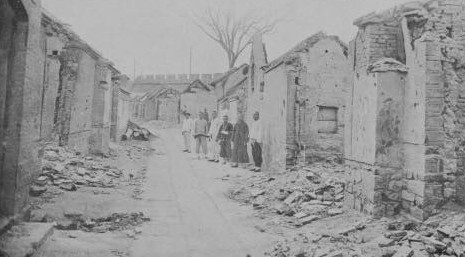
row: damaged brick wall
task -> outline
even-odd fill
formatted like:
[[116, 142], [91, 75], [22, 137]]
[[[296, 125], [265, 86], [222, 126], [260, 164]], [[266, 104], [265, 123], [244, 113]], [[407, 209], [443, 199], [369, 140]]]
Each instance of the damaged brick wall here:
[[67, 145], [71, 148], [84, 154], [89, 152], [89, 146], [92, 129], [92, 109], [95, 80], [95, 68], [97, 56], [86, 47], [76, 43], [68, 46], [64, 49], [61, 74], [62, 81], [61, 100], [59, 120], [61, 124], [60, 145]]
[[347, 46], [337, 39], [332, 37], [322, 39], [316, 43], [306, 52], [301, 54], [302, 69], [292, 83], [298, 84], [296, 93], [297, 99], [296, 108], [298, 108], [294, 129], [295, 141], [305, 146], [305, 156], [309, 159], [317, 160], [338, 155], [342, 157], [343, 151], [343, 144], [345, 120], [345, 107], [348, 96], [352, 73], [349, 64]]
[[[465, 73], [463, 65], [465, 30], [465, 2], [461, 0], [437, 0], [423, 3], [417, 2], [403, 5], [380, 14], [371, 14], [356, 21], [356, 25], [360, 26], [354, 49], [355, 88], [375, 82], [380, 87], [379, 75], [388, 71], [370, 70], [380, 58], [391, 58], [397, 62], [397, 68], [406, 65], [398, 73], [406, 73], [405, 80], [395, 83], [402, 86], [397, 90], [405, 96], [401, 106], [400, 126], [394, 130], [400, 129], [400, 136], [392, 137], [401, 142], [401, 147], [393, 149], [397, 156], [382, 154], [379, 147], [386, 142], [383, 138], [386, 133], [387, 124], [379, 124], [383, 113], [378, 113], [374, 116], [378, 122], [374, 139], [372, 134], [364, 147], [376, 142], [376, 164], [388, 164], [398, 166], [401, 172], [396, 171], [390, 176], [391, 171], [379, 170], [382, 179], [374, 182], [375, 193], [381, 192], [381, 196], [375, 204], [388, 206], [392, 200], [399, 199], [402, 207], [415, 217], [423, 219], [435, 213], [441, 205], [449, 201], [463, 200], [464, 191], [463, 187], [464, 153], [464, 127], [463, 120], [464, 110], [463, 97], [465, 85], [463, 81]], [[398, 37], [396, 41], [388, 39], [385, 44], [380, 41], [373, 44], [373, 40], [366, 32], [373, 26], [379, 32], [379, 26], [390, 26], [385, 32]], [[355, 152], [359, 130], [356, 122], [352, 124], [351, 148], [348, 157], [360, 162], [373, 160], [364, 159]], [[374, 192], [356, 193], [352, 185], [347, 189], [352, 208], [354, 201], [361, 201]], [[351, 116], [352, 120], [357, 120], [357, 102], [362, 94], [355, 89]], [[352, 171], [350, 183], [365, 183], [356, 172]], [[377, 73], [375, 81], [364, 81], [366, 71]], [[376, 214], [384, 215], [393, 215], [401, 209], [397, 207], [393, 213], [386, 208]], [[401, 181], [402, 187], [400, 199], [392, 193], [398, 189], [397, 181]], [[396, 184], [396, 189], [391, 189], [389, 184]], [[371, 174], [375, 171], [367, 168], [367, 172]], [[365, 69], [365, 63], [368, 59], [368, 69]], [[384, 188], [380, 192], [375, 188]], [[387, 50], [393, 46], [397, 49]], [[399, 28], [401, 33], [395, 32]], [[392, 199], [389, 195], [397, 197]]]
[[286, 132], [288, 100], [288, 77], [285, 65], [280, 65], [266, 72], [264, 79], [264, 96], [262, 108], [264, 110], [261, 115], [263, 131], [263, 148], [262, 152], [263, 158], [263, 168], [268, 171], [273, 172], [279, 172], [285, 170], [286, 166], [286, 160], [287, 152], [286, 148], [287, 136]]
[[92, 135], [90, 139], [90, 152], [96, 154], [108, 154], [109, 149], [111, 114], [112, 92], [112, 75], [108, 65], [105, 61], [98, 60], [95, 65], [95, 75], [92, 89], [93, 91], [93, 98], [91, 107], [92, 119]]
[[40, 1], [27, 0], [17, 1], [0, 0], [0, 15], [3, 21], [0, 32], [0, 139], [2, 144], [0, 152], [0, 215], [16, 215], [25, 208], [28, 198], [28, 188], [33, 179], [40, 171], [41, 146], [39, 145], [40, 135], [40, 108], [42, 99], [36, 95], [42, 95], [43, 66], [43, 56], [41, 52], [40, 20], [41, 16]]

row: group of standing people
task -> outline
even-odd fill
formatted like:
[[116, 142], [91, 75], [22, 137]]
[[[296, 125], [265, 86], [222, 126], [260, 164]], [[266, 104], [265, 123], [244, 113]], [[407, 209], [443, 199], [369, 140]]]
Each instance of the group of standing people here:
[[237, 121], [234, 125], [230, 123], [227, 113], [220, 118], [216, 111], [212, 111], [212, 118], [209, 122], [207, 115], [203, 112], [199, 112], [197, 119], [192, 119], [190, 113], [185, 113], [185, 118], [182, 125], [182, 132], [184, 140], [184, 152], [191, 152], [191, 141], [195, 140], [195, 155], [197, 159], [207, 159], [212, 162], [221, 162], [224, 164], [230, 163], [232, 167], [245, 166], [249, 164], [249, 156], [247, 150], [248, 143], [251, 143], [252, 154], [254, 162], [254, 166], [251, 170], [260, 172], [262, 163], [262, 128], [259, 113], [255, 112], [253, 116], [253, 121], [250, 128], [244, 120], [244, 115], [239, 113]]

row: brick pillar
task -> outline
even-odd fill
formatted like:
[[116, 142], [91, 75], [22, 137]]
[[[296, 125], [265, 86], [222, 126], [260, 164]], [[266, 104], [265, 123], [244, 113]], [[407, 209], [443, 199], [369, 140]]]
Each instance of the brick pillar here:
[[95, 154], [106, 154], [109, 150], [110, 133], [111, 113], [111, 105], [112, 101], [111, 92], [111, 73], [108, 68], [108, 64], [100, 60], [95, 66], [95, 83], [93, 88], [92, 117], [92, 135], [90, 141], [90, 151]]
[[77, 78], [78, 74], [79, 63], [82, 53], [80, 49], [72, 47], [74, 48], [68, 48], [64, 50], [61, 56], [61, 62], [62, 64], [60, 73], [61, 81], [61, 90], [59, 98], [58, 127], [59, 125], [59, 145], [64, 146], [68, 145], [69, 138], [72, 108], [73, 101], [74, 97], [74, 93], [76, 89]]
[[111, 90], [112, 100], [111, 115], [111, 119], [110, 136], [112, 141], [114, 142], [118, 141], [118, 137], [117, 133], [118, 127], [118, 117], [119, 99], [119, 95], [120, 89], [119, 80], [116, 78], [112, 78], [112, 86]]

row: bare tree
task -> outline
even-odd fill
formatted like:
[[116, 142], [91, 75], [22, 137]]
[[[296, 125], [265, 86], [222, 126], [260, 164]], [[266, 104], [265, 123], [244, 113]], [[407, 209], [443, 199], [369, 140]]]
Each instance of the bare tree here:
[[210, 4], [202, 15], [195, 15], [194, 20], [197, 26], [210, 38], [220, 45], [226, 54], [228, 59], [229, 69], [233, 68], [238, 58], [241, 54], [251, 43], [251, 39], [254, 34], [259, 33], [265, 34], [271, 32], [275, 27], [279, 20], [268, 21], [264, 18], [250, 13], [241, 16], [237, 16], [231, 11], [226, 11], [218, 7], [214, 11]]

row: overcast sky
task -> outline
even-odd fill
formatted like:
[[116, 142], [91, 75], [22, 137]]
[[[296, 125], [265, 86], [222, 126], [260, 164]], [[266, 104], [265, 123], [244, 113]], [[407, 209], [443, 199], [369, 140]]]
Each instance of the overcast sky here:
[[[218, 45], [205, 36], [191, 21], [192, 13], [199, 13], [206, 7], [207, 1], [218, 2], [237, 12], [243, 12], [251, 10], [258, 11], [267, 15], [285, 19], [276, 28], [273, 33], [265, 37], [268, 55], [270, 60], [280, 55], [304, 39], [321, 30], [329, 34], [337, 35], [346, 43], [356, 35], [356, 27], [352, 25], [354, 19], [374, 11], [380, 11], [411, 0], [42, 0], [43, 6], [63, 22], [71, 25], [72, 29], [107, 58], [113, 61], [120, 70], [132, 77], [134, 60], [136, 60], [136, 74], [189, 73], [189, 48], [193, 49], [192, 73], [209, 73], [224, 72], [227, 67], [227, 58]], [[248, 61], [250, 53], [246, 52], [235, 66]]]

